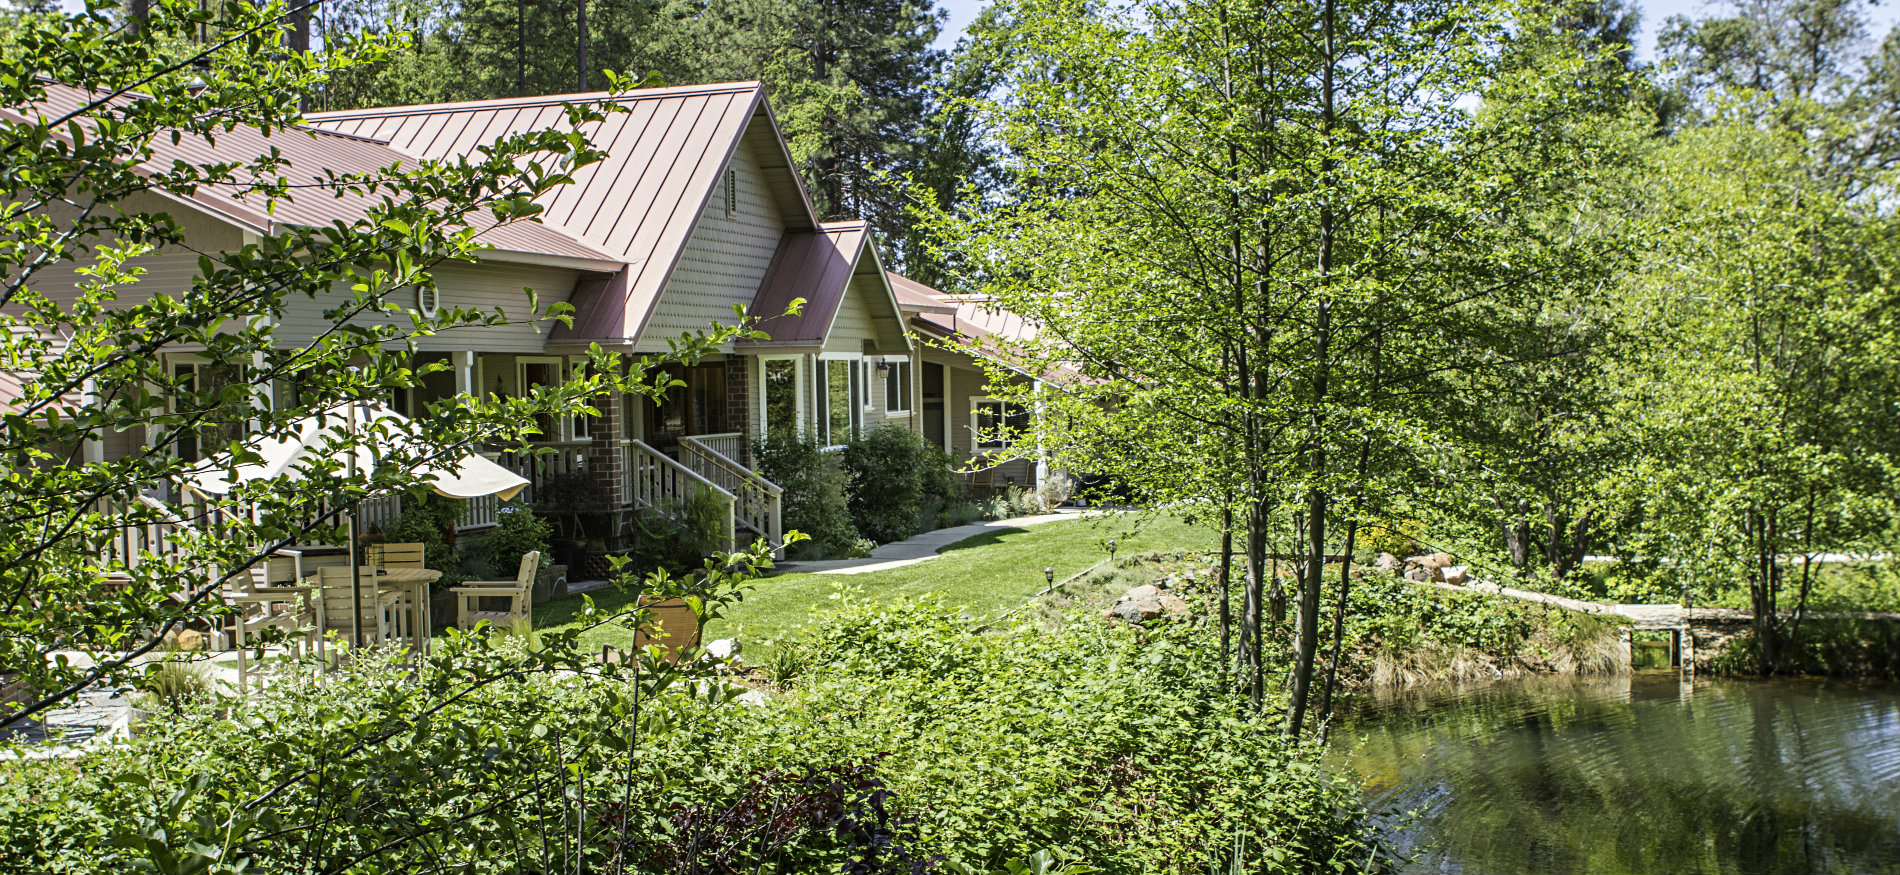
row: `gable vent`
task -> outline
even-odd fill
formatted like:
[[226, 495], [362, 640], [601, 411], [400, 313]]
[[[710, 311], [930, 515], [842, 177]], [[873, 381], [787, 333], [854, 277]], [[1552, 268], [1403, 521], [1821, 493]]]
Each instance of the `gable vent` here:
[[724, 183], [725, 207], [725, 214], [728, 219], [736, 218], [737, 212], [737, 197], [736, 170], [729, 167], [726, 171]]

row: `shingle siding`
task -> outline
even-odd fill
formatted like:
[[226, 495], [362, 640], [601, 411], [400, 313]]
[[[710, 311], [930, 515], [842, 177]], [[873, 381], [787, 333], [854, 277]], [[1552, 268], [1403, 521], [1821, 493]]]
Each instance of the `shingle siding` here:
[[707, 328], [713, 322], [729, 324], [735, 321], [732, 306], [750, 304], [758, 290], [785, 229], [781, 209], [768, 188], [756, 156], [748, 142], [737, 151], [731, 164], [737, 191], [735, 216], [727, 218], [723, 181], [717, 185], [657, 305], [637, 350], [664, 351], [666, 339]]
[[[550, 304], [567, 301], [579, 274], [572, 270], [490, 262], [478, 264], [459, 263], [440, 266], [434, 272], [439, 290], [439, 307], [445, 309], [467, 307], [489, 312], [500, 310], [510, 318], [511, 325], [460, 328], [417, 339], [419, 349], [434, 351], [475, 350], [485, 352], [540, 353], [555, 322], [545, 317], [530, 319], [526, 288], [535, 289], [543, 313]], [[281, 342], [294, 343], [312, 338], [331, 324], [322, 314], [349, 299], [346, 286], [333, 294], [311, 298], [298, 295], [289, 302], [277, 333]], [[405, 290], [393, 293], [391, 300], [405, 307], [416, 307], [416, 292]], [[379, 317], [375, 323], [407, 325], [406, 317]], [[371, 321], [358, 318], [359, 324]]]

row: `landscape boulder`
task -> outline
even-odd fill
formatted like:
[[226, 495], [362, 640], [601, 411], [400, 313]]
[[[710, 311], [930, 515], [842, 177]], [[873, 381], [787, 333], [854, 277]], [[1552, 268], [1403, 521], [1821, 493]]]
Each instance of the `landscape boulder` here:
[[1132, 588], [1103, 613], [1104, 619], [1115, 619], [1134, 624], [1165, 617], [1185, 617], [1190, 611], [1187, 601], [1150, 583]]
[[1397, 557], [1390, 553], [1380, 553], [1375, 563], [1375, 569], [1381, 572], [1396, 574], [1402, 570], [1403, 564]]
[[1440, 571], [1443, 581], [1450, 584], [1466, 584], [1469, 580], [1469, 566], [1447, 566]]
[[[1409, 579], [1420, 581], [1444, 581], [1444, 569], [1453, 564], [1456, 560], [1451, 554], [1441, 552], [1411, 557], [1406, 560], [1407, 573], [1405, 576]], [[1427, 573], [1423, 576], [1416, 576], [1412, 572], [1421, 569]]]

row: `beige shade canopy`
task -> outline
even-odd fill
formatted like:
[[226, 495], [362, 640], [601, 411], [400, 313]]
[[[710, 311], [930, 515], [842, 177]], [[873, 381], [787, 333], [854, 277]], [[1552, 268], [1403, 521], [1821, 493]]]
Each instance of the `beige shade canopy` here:
[[[319, 460], [328, 460], [341, 468], [351, 468], [349, 455], [356, 455], [354, 470], [368, 472], [380, 467], [382, 453], [370, 440], [351, 448], [347, 437], [352, 429], [364, 432], [388, 431], [392, 440], [407, 441], [407, 418], [379, 403], [359, 402], [321, 412], [292, 423], [290, 438], [257, 438], [252, 446], [262, 461], [236, 466], [213, 464], [193, 477], [193, 485], [202, 492], [223, 495], [237, 484], [281, 477], [299, 478], [302, 467]], [[460, 456], [419, 465], [412, 472], [428, 480], [434, 493], [453, 498], [472, 498], [493, 495], [505, 501], [516, 496], [528, 485], [528, 480], [472, 451]]]

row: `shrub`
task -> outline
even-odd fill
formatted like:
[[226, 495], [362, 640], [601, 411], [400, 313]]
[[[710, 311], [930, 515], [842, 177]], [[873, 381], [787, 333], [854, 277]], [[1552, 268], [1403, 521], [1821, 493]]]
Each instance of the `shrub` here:
[[1075, 482], [1068, 474], [1056, 472], [1045, 478], [1038, 488], [1038, 496], [1044, 511], [1054, 510], [1068, 500], [1074, 491]]
[[549, 544], [552, 528], [548, 522], [526, 506], [504, 506], [499, 513], [497, 526], [480, 541], [477, 551], [494, 573], [512, 575], [518, 568], [522, 557], [529, 552], [538, 551], [542, 553], [541, 568], [553, 565]]
[[442, 497], [429, 491], [405, 497], [402, 514], [381, 532], [383, 538], [389, 543], [420, 543], [424, 545], [426, 567], [443, 572], [433, 586], [437, 591], [461, 583], [460, 562], [450, 541], [451, 534], [461, 518], [462, 504], [461, 500]]
[[710, 490], [693, 489], [685, 499], [669, 501], [659, 511], [642, 513], [635, 518], [637, 534], [634, 551], [636, 560], [644, 567], [664, 569], [670, 573], [679, 574], [701, 566], [707, 557], [727, 549], [724, 505]]
[[[916, 534], [920, 527], [919, 515], [926, 495], [926, 470], [937, 462], [931, 446], [919, 435], [906, 428], [888, 424], [872, 430], [849, 443], [841, 455], [847, 478], [847, 505], [857, 530], [880, 544], [904, 540]], [[934, 474], [929, 477], [931, 489], [941, 492], [945, 485]], [[943, 457], [944, 473], [948, 474], [947, 457]]]
[[860, 537], [853, 525], [845, 497], [845, 478], [836, 461], [813, 441], [801, 438], [788, 429], [779, 429], [753, 444], [753, 455], [762, 476], [783, 488], [781, 507], [785, 529], [804, 533], [809, 539], [787, 549], [787, 557], [795, 560], [832, 558], [847, 555]]
[[549, 870], [548, 859], [581, 859], [588, 871], [986, 872], [1050, 847], [1065, 848], [1107, 874], [1207, 871], [1211, 855], [1245, 837], [1247, 872], [1337, 871], [1367, 858], [1368, 827], [1356, 787], [1321, 770], [1314, 747], [1283, 744], [1273, 707], [1256, 720], [1236, 712], [1209, 629], [1185, 622], [1138, 630], [1084, 620], [1047, 634], [1025, 627], [975, 636], [954, 612], [933, 604], [849, 607], [831, 616], [800, 645], [794, 690], [758, 705], [738, 705], [714, 678], [678, 678], [698, 665], [654, 663], [637, 679], [611, 664], [593, 667], [607, 682], [556, 668], [574, 641], [551, 634], [534, 654], [510, 636], [448, 636], [420, 668], [399, 656], [367, 654], [346, 672], [287, 672], [224, 719], [197, 708], [124, 744], [94, 749], [72, 764], [21, 764], [26, 781], [0, 780], [0, 859], [29, 871], [135, 870], [303, 872], [316, 860], [349, 871], [416, 872], [456, 859], [470, 875]]

